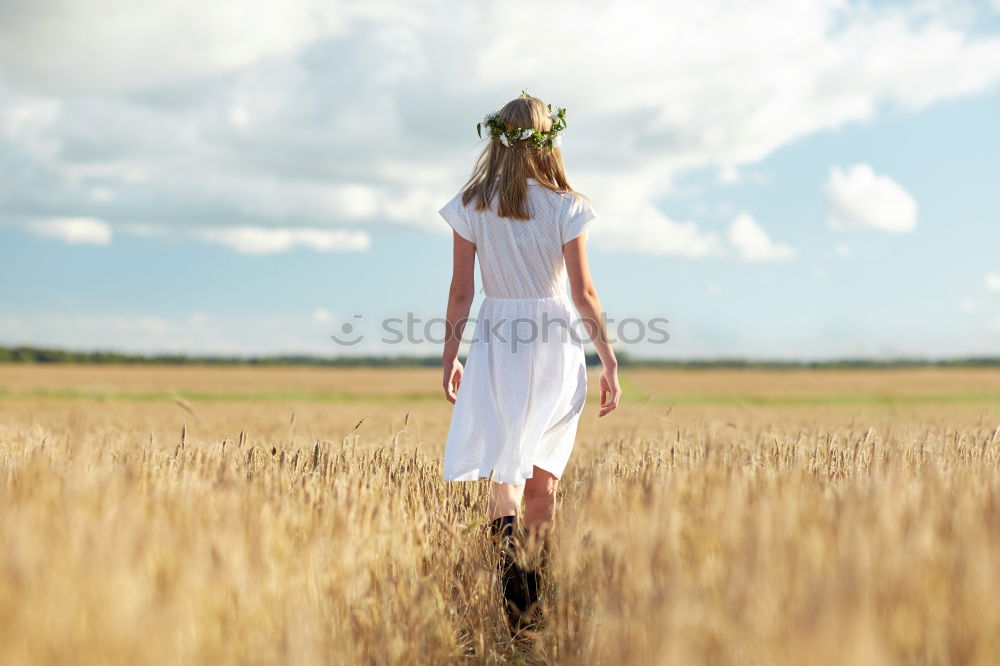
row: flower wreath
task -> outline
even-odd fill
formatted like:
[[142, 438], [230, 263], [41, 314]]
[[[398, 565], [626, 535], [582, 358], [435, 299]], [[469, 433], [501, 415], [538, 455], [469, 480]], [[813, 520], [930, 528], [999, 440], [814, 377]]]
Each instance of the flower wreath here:
[[[499, 111], [488, 114], [476, 127], [478, 135], [481, 139], [483, 126], [487, 128], [492, 138], [497, 138], [506, 147], [511, 147], [515, 141], [524, 140], [529, 140], [534, 147], [552, 149], [561, 145], [562, 139], [560, 132], [566, 127], [565, 114], [567, 109], [559, 107], [553, 113], [551, 103], [547, 106], [553, 125], [549, 131], [543, 132], [530, 128], [508, 128], [499, 116]], [[523, 89], [520, 97], [530, 97]]]

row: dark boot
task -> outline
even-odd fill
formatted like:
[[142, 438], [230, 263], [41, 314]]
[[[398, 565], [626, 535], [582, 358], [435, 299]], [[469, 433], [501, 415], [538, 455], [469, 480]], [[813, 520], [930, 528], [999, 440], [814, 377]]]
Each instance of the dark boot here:
[[532, 592], [537, 599], [537, 582], [534, 576], [525, 571], [517, 562], [518, 549], [520, 541], [516, 524], [516, 516], [504, 516], [491, 521], [490, 526], [491, 535], [498, 541], [499, 553], [498, 566], [506, 613], [511, 630], [515, 633], [522, 628], [522, 622], [527, 619], [526, 611], [529, 610]]
[[542, 540], [537, 545], [539, 551], [537, 559], [531, 564], [533, 568], [525, 571], [526, 584], [526, 600], [525, 613], [521, 619], [521, 627], [536, 630], [541, 629], [544, 618], [543, 608], [548, 602], [545, 593], [545, 584], [549, 578], [550, 554], [550, 542], [547, 535], [538, 535], [534, 538]]

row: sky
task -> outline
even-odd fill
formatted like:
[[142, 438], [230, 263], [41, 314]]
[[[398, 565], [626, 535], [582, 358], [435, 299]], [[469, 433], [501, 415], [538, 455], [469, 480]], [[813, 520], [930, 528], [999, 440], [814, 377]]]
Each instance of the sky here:
[[306, 0], [271, 2], [168, 0], [39, 0], [0, 4], [0, 344], [151, 353], [258, 355], [438, 354], [450, 277], [451, 229], [436, 212], [463, 184], [481, 147], [474, 124], [524, 90], [568, 111], [562, 150], [572, 186], [590, 197], [598, 215], [589, 232], [590, 264], [617, 349], [633, 357], [807, 359], [983, 356], [1000, 354], [1000, 0], [973, 2], [734, 1], [660, 2], [470, 2]]

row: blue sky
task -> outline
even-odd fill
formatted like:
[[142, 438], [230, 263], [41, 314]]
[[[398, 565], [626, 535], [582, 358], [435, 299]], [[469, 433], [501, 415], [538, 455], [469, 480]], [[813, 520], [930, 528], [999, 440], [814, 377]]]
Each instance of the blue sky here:
[[[424, 322], [443, 316], [450, 272], [450, 230], [435, 212], [463, 182], [478, 149], [474, 122], [523, 89], [569, 109], [564, 154], [572, 184], [591, 197], [599, 214], [590, 238], [592, 268], [609, 318], [668, 319], [666, 344], [619, 343], [635, 357], [837, 358], [1000, 354], [1000, 132], [1000, 7], [989, 3], [760, 2], [746, 8], [708, 1], [684, 8], [648, 3], [505, 4], [504, 13], [487, 4], [313, 2], [263, 4], [258, 15], [247, 16], [238, 3], [155, 2], [133, 10], [112, 2], [41, 2], [0, 15], [0, 342], [92, 349], [248, 354], [438, 353], [438, 345], [384, 343], [381, 320], [413, 313]], [[364, 338], [356, 347], [337, 346], [328, 337], [347, 322]], [[552, 29], [543, 41], [522, 30], [525, 15]]]

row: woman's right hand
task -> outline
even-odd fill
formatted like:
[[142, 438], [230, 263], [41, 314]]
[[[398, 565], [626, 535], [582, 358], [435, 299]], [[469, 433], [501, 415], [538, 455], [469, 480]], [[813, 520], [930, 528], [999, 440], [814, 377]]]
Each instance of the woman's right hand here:
[[601, 408], [598, 416], [600, 417], [605, 415], [616, 409], [622, 393], [617, 372], [617, 367], [611, 367], [605, 366], [602, 371], [600, 376], [601, 400]]

